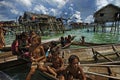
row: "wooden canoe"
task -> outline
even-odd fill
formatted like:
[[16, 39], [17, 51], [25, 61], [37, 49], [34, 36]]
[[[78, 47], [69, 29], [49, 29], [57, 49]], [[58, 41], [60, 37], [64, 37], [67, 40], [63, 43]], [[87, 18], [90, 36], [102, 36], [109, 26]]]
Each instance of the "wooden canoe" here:
[[120, 44], [116, 44], [112, 45], [106, 45], [96, 46], [84, 48], [72, 49], [65, 49], [61, 50], [61, 55], [64, 59], [66, 63], [70, 55], [76, 55], [81, 59], [79, 60], [83, 63], [88, 63], [86, 62], [91, 63], [95, 63], [96, 59], [95, 61], [96, 54], [97, 56], [98, 61], [96, 62], [109, 62], [116, 61], [120, 60]]
[[41, 72], [41, 71], [37, 69], [33, 76], [32, 76], [31, 80], [59, 80], [57, 78], [50, 74], [45, 72]]
[[0, 48], [0, 51], [7, 52], [7, 51], [11, 51], [11, 46], [5, 46], [7, 47]]
[[[87, 64], [81, 64], [81, 67], [82, 65], [84, 71], [89, 77], [90, 78], [93, 80], [108, 80], [108, 78], [110, 78], [114, 80], [118, 80], [120, 79], [119, 74], [120, 76], [120, 61], [117, 61], [113, 62], [107, 62], [101, 63]], [[17, 60], [9, 61], [5, 63], [1, 63], [0, 66], [0, 70], [3, 70], [8, 68], [15, 67], [21, 65], [26, 64], [29, 62], [26, 60], [21, 59]], [[51, 75], [47, 73], [44, 73], [38, 70], [37, 70], [32, 78], [32, 80], [36, 80], [40, 79], [41, 80], [42, 77], [42, 80], [49, 80], [47, 79], [52, 80], [58, 80], [58, 79]], [[111, 76], [110, 74], [111, 72]]]
[[82, 46], [86, 46], [88, 47], [91, 46], [95, 46], [104, 45], [115, 44], [113, 43], [98, 43], [86, 42], [84, 44], [80, 42], [76, 41], [74, 41], [73, 40], [72, 45]]
[[[101, 63], [97, 64], [81, 64], [81, 66], [82, 66], [84, 71], [88, 78], [87, 80], [107, 80], [111, 78], [113, 80], [120, 80], [120, 65], [112, 65], [115, 63], [111, 64], [112, 63], [104, 63], [104, 65]], [[36, 70], [35, 74], [32, 76], [32, 80], [39, 80], [37, 79], [42, 80], [59, 80], [57, 78], [50, 74], [45, 72], [41, 72], [40, 70]], [[17, 66], [26, 64], [25, 60], [14, 60], [16, 61], [11, 61], [4, 64], [0, 64], [0, 66], [4, 66], [5, 67], [0, 67], [0, 69], [1, 71], [8, 68], [15, 67]], [[120, 62], [118, 63], [120, 64]]]
[[[61, 52], [60, 56], [64, 58], [65, 63], [67, 63], [67, 60], [71, 54], [72, 56], [73, 54], [78, 56], [80, 59], [81, 63], [95, 63], [95, 58], [94, 57], [97, 51], [98, 55], [97, 54], [98, 59], [98, 62], [107, 62], [105, 61], [109, 62], [108, 61], [112, 62], [113, 61], [120, 60], [119, 56], [120, 52], [119, 47], [120, 49], [120, 44], [116, 44], [112, 45], [105, 45], [90, 47], [86, 48], [72, 49], [61, 49], [61, 51], [59, 52]], [[13, 55], [12, 55], [11, 51], [9, 52], [1, 53], [0, 56], [0, 64], [3, 60], [3, 62], [8, 61], [9, 61], [10, 57], [11, 59], [16, 58], [18, 57]], [[108, 55], [109, 57], [110, 58], [107, 57]]]
[[8, 75], [1, 71], [0, 72], [0, 80], [12, 80], [12, 78]]
[[[106, 80], [110, 79], [111, 80], [111, 79], [114, 80], [120, 80], [120, 65], [100, 65], [96, 64], [90, 65], [86, 65], [82, 64], [84, 65], [81, 64], [83, 67], [85, 73], [89, 75], [89, 77], [90, 77], [94, 80], [96, 79], [95, 78], [95, 77], [99, 78], [95, 80]], [[91, 76], [95, 75], [94, 76], [94, 77]], [[120, 63], [119, 62], [119, 64], [120, 64]]]
[[21, 59], [17, 59], [19, 60], [14, 60], [1, 63], [0, 64], [0, 71], [1, 71], [8, 68], [15, 67], [21, 65], [29, 63], [28, 62], [28, 61]]
[[[83, 68], [85, 75], [86, 73], [87, 80], [120, 80], [120, 65], [95, 65], [97, 64], [91, 65], [81, 64]], [[42, 80], [49, 80], [47, 79], [52, 80], [59, 80], [57, 78], [50, 74], [45, 72], [41, 72], [40, 70], [37, 70], [32, 78], [33, 80], [40, 79], [41, 80], [42, 77]]]
[[[64, 60], [67, 65], [68, 61], [67, 61], [70, 55], [75, 54], [73, 55], [78, 55], [79, 59], [80, 57], [81, 65], [82, 65], [84, 70], [87, 75], [88, 73], [88, 76], [94, 80], [108, 80], [108, 78], [112, 78], [114, 80], [120, 80], [119, 73], [120, 75], [120, 69], [119, 64], [120, 66], [120, 61], [114, 61], [114, 60], [110, 62], [108, 62], [108, 60], [104, 58], [102, 59], [103, 61], [99, 60], [101, 61], [99, 62], [103, 62], [104, 61], [104, 63], [100, 63], [94, 64], [91, 63], [94, 63], [93, 52], [93, 50], [97, 51], [101, 54], [104, 54], [113, 53], [112, 57], [113, 58], [111, 59], [116, 58], [114, 59], [119, 58], [116, 54], [116, 52], [118, 53], [120, 52], [119, 47], [120, 49], [120, 45], [119, 44], [116, 44], [112, 45], [106, 45], [91, 47], [87, 48], [73, 49], [65, 49], [61, 50], [61, 53], [64, 53]], [[8, 65], [6, 66], [13, 64], [11, 60], [9, 63], [8, 61], [6, 65]], [[16, 63], [15, 64], [19, 62], [20, 61], [16, 62], [18, 61], [12, 61]], [[0, 67], [3, 66], [3, 64], [1, 64]], [[111, 72], [109, 72], [109, 70], [110, 68]], [[112, 74], [110, 76], [110, 73], [114, 73]], [[88, 65], [85, 63], [89, 63]], [[91, 68], [91, 64], [93, 65], [92, 66]], [[3, 69], [4, 67], [0, 68]], [[18, 66], [20, 65], [18, 64], [17, 64]], [[10, 67], [5, 67], [7, 68], [8, 68]], [[40, 74], [41, 73], [37, 74], [40, 75]], [[47, 77], [49, 76], [47, 75], [46, 75]], [[113, 47], [114, 45], [114, 49]], [[22, 62], [21, 60], [20, 62]], [[84, 62], [84, 66], [83, 64]], [[108, 69], [108, 65], [109, 67]], [[114, 55], [116, 56], [113, 56]], [[5, 66], [5, 63], [4, 65]], [[118, 65], [115, 65], [116, 64]], [[88, 66], [85, 66], [86, 65]]]
[[65, 49], [70, 47], [74, 41], [74, 38], [77, 36], [72, 36], [71, 41], [71, 42], [67, 44], [63, 47], [61, 47], [61, 43], [59, 42], [56, 47], [60, 47], [61, 49]]

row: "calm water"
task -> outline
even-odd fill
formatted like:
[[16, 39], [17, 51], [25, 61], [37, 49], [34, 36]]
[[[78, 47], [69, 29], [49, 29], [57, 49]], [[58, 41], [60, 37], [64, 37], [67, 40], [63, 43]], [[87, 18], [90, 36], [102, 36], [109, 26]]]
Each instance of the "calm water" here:
[[[57, 38], [61, 36], [65, 36], [70, 35], [68, 34], [75, 35], [76, 36], [74, 40], [77, 41], [79, 41], [81, 37], [81, 36], [85, 36], [86, 43], [87, 42], [102, 43], [119, 43], [120, 41], [120, 35], [118, 34], [116, 34], [108, 32], [104, 33], [100, 32], [91, 32], [93, 31], [87, 32], [87, 30], [86, 29], [80, 30], [81, 29], [77, 29], [75, 30], [67, 31], [63, 34], [52, 34], [48, 36], [44, 36], [44, 38], [42, 35], [42, 40], [46, 39]], [[15, 39], [15, 35], [13, 35], [7, 34], [5, 37], [6, 45], [10, 45], [13, 41]]]
[[[52, 34], [48, 36], [44, 37], [42, 37], [42, 41], [44, 39], [48, 39], [60, 37], [61, 36], [65, 36], [70, 35], [68, 34], [75, 35], [76, 36], [74, 40], [77, 41], [79, 41], [81, 37], [81, 36], [85, 36], [86, 43], [87, 42], [102, 43], [119, 43], [120, 41], [120, 35], [119, 34], [115, 34], [107, 32], [108, 33], [97, 32], [95, 33], [91, 31], [89, 32], [88, 33], [86, 29], [83, 30], [77, 29], [75, 30], [73, 30], [65, 32], [64, 34], [60, 34], [56, 35]], [[18, 66], [14, 68], [11, 68], [5, 71], [6, 75], [7, 74], [15, 80], [25, 80], [25, 78], [29, 70], [28, 68], [23, 65], [19, 66]], [[6, 44], [9, 45], [10, 45], [15, 38], [15, 36], [13, 35], [7, 35], [6, 37], [5, 35]]]

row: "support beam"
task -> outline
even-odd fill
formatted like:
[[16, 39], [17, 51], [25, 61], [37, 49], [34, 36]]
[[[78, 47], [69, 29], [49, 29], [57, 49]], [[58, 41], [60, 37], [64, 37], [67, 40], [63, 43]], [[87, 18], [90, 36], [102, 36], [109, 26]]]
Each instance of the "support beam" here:
[[117, 56], [118, 57], [120, 57], [119, 50], [118, 52], [116, 48], [113, 44], [112, 47], [112, 48], [115, 53]]
[[94, 52], [97, 54], [98, 54], [103, 57], [107, 60], [113, 62], [113, 60], [112, 60], [109, 58], [108, 58], [97, 51]]

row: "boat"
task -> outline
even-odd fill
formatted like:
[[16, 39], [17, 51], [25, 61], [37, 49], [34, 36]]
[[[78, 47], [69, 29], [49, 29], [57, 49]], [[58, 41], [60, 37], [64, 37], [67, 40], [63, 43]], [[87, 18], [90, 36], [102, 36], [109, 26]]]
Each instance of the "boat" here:
[[[65, 56], [63, 58], [65, 62], [65, 65], [67, 65], [69, 56], [74, 54], [78, 56], [79, 56], [81, 64], [83, 67], [85, 73], [91, 78], [93, 79], [91, 80], [108, 80], [108, 78], [110, 78], [114, 80], [120, 80], [120, 75], [119, 77], [120, 71], [119, 73], [120, 69], [120, 61], [118, 60], [114, 60], [116, 59], [119, 59], [120, 59], [119, 55], [120, 49], [119, 51], [120, 45], [120, 44], [115, 44], [113, 45], [107, 45], [95, 46], [87, 48], [71, 49], [61, 49], [61, 56]], [[4, 70], [2, 69], [13, 67], [18, 66], [22, 64], [27, 64], [28, 62], [27, 60], [21, 59], [22, 60], [16, 59], [18, 60], [7, 61], [9, 62], [0, 63], [0, 70]], [[35, 76], [39, 76], [38, 77], [41, 75], [47, 77], [45, 80], [49, 78], [52, 78], [49, 80], [58, 80], [53, 76], [52, 76], [49, 74], [41, 72], [38, 69]], [[101, 56], [102, 58], [102, 59], [100, 58], [98, 62], [96, 63], [94, 62], [96, 62], [94, 58], [93, 58], [95, 54], [97, 54], [99, 55], [96, 57], [100, 57]], [[110, 56], [107, 60], [104, 56], [109, 56]], [[108, 59], [110, 58], [110, 59], [112, 58], [112, 61]], [[100, 55], [99, 54], [100, 54], [104, 55], [102, 56]], [[100, 52], [98, 53], [95, 52]], [[6, 56], [5, 53], [4, 55]], [[114, 73], [112, 74], [109, 73]], [[113, 58], [116, 58], [114, 59]]]
[[0, 80], [13, 80], [11, 77], [4, 73], [5, 72], [0, 71]]
[[[113, 63], [109, 65], [109, 63], [104, 63], [104, 65], [101, 63], [97, 64], [81, 64], [81, 65], [83, 68], [84, 73], [86, 74], [87, 80], [120, 80], [120, 65], [113, 65], [115, 64]], [[40, 79], [45, 80], [49, 80], [47, 79], [52, 80], [57, 80], [59, 79], [50, 74], [45, 72], [41, 72], [40, 70], [36, 70], [35, 74], [32, 76], [32, 80], [36, 80], [38, 79], [42, 80]], [[120, 64], [120, 60], [119, 63]]]
[[6, 47], [0, 48], [0, 51], [7, 52], [7, 51], [11, 51], [11, 46], [4, 46]]
[[43, 72], [37, 69], [31, 79], [32, 80], [57, 80], [59, 79], [50, 74], [45, 72]]
[[[86, 63], [84, 62], [88, 63], [86, 62], [91, 63], [93, 63], [98, 62], [96, 61], [100, 62], [109, 61], [111, 62], [116, 60], [114, 59], [119, 60], [120, 60], [119, 57], [120, 59], [120, 52], [119, 47], [120, 49], [120, 44], [116, 44], [112, 45], [103, 45], [90, 47], [84, 48], [70, 49], [60, 49], [61, 55], [59, 55], [63, 57], [65, 62], [67, 62], [67, 58], [68, 59], [70, 55], [74, 54], [78, 56], [79, 57], [80, 57], [81, 64], [82, 63]], [[9, 59], [17, 58], [17, 57], [16, 55], [12, 55], [12, 52], [10, 51], [6, 52], [4, 52], [0, 54], [0, 62], [9, 61]], [[97, 61], [96, 60], [97, 57]], [[108, 56], [110, 57], [107, 57]]]
[[[85, 73], [88, 77], [89, 79], [86, 80], [120, 80], [120, 61], [118, 60], [114, 61], [116, 60], [108, 60], [111, 58], [120, 59], [120, 56], [117, 56], [120, 54], [116, 54], [120, 52], [119, 47], [120, 49], [120, 44], [115, 44], [113, 45], [107, 45], [95, 46], [87, 48], [71, 49], [62, 49], [61, 51], [62, 55], [60, 56], [64, 56], [63, 58], [65, 62], [65, 66], [67, 66], [68, 61], [67, 61], [70, 55], [74, 55], [72, 54], [79, 56], [81, 64], [81, 66], [82, 66]], [[102, 54], [102, 56], [100, 55], [98, 55], [98, 57], [100, 56], [102, 57], [102, 59], [98, 59], [100, 60], [96, 63], [95, 59], [93, 57], [95, 53], [94, 53], [95, 51], [100, 52], [98, 53]], [[112, 57], [108, 57], [108, 58], [105, 56], [111, 56], [112, 54]], [[44, 74], [47, 76], [49, 75]], [[57, 79], [52, 79], [55, 80]]]
[[15, 59], [17, 60], [12, 60], [0, 63], [0, 71], [1, 71], [8, 68], [15, 67], [20, 65], [27, 64], [29, 62], [23, 59]]
[[60, 41], [59, 42], [55, 48], [58, 47], [62, 48], [60, 49], [65, 49], [70, 47], [72, 44], [74, 40], [74, 38], [77, 36], [72, 36], [71, 38], [71, 42], [66, 44], [66, 45], [62, 47]]
[[118, 60], [120, 60], [120, 51], [119, 47], [120, 49], [120, 44], [113, 44], [115, 45], [111, 44], [113, 45], [103, 45], [88, 47], [84, 48], [72, 49], [62, 49], [61, 52], [61, 57], [62, 55], [66, 63], [70, 55], [76, 55], [81, 59], [79, 60], [83, 63], [92, 63], [99, 62], [103, 62], [107, 61], [105, 62], [109, 61], [112, 62]]
[[81, 65], [83, 68], [85, 73], [92, 77], [92, 75], [93, 75], [99, 79], [95, 79], [98, 80], [120, 80], [120, 61], [116, 61], [114, 62], [106, 62], [102, 63], [88, 64], [81, 64]]
[[113, 43], [96, 43], [88, 42], [82, 43], [77, 41], [73, 41], [72, 44], [72, 45], [83, 46], [88, 46], [86, 47], [95, 46], [104, 45], [115, 44]]
[[[101, 63], [87, 64], [81, 64], [81, 67], [82, 65], [84, 71], [87, 76], [88, 79], [86, 80], [107, 80], [111, 78], [113, 80], [120, 80], [120, 75], [119, 77], [120, 73], [120, 61], [116, 61], [114, 62], [107, 62]], [[40, 79], [45, 80], [49, 80], [47, 79], [52, 80], [58, 80], [57, 78], [50, 74], [45, 72], [41, 72], [41, 71], [37, 69], [35, 73], [32, 77], [32, 80], [39, 80], [37, 79], [42, 80]], [[21, 59], [19, 60], [9, 61], [9, 62], [2, 64], [0, 64], [0, 71], [4, 70], [5, 69], [12, 68], [10, 67], [15, 67], [21, 65], [27, 64], [29, 63], [25, 60]], [[64, 65], [67, 66], [67, 64]]]

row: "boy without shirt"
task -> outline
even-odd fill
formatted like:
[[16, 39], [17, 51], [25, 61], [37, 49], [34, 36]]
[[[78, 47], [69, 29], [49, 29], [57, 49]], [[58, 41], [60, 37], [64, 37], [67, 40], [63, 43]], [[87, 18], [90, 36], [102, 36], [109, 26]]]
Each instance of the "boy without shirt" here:
[[37, 36], [35, 36], [32, 38], [32, 42], [31, 45], [29, 49], [30, 57], [32, 64], [31, 65], [31, 69], [27, 76], [26, 80], [30, 80], [32, 75], [36, 72], [35, 71], [37, 68], [41, 70], [42, 71], [47, 71], [47, 69], [44, 65], [44, 63], [46, 60], [44, 49], [42, 45], [41, 44], [41, 37]]

